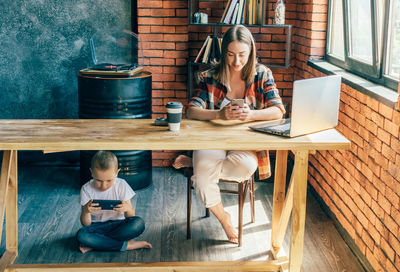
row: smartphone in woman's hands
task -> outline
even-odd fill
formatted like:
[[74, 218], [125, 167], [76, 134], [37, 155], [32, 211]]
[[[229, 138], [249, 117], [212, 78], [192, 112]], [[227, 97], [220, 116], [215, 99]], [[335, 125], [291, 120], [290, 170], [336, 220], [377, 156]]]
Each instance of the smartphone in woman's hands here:
[[244, 99], [232, 99], [231, 105], [234, 106], [238, 106], [239, 108], [243, 108], [244, 106]]

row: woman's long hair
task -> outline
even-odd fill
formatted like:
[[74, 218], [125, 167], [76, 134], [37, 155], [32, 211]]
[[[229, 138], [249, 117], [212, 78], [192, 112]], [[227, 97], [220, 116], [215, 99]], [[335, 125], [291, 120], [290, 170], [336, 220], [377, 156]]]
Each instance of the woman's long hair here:
[[243, 68], [241, 77], [245, 82], [246, 84], [250, 84], [254, 79], [256, 72], [256, 66], [257, 62], [256, 57], [256, 51], [255, 42], [253, 37], [250, 31], [245, 26], [241, 25], [237, 25], [230, 28], [225, 34], [222, 41], [221, 60], [214, 65], [215, 72], [214, 76], [217, 81], [227, 86], [229, 82], [229, 66], [227, 60], [228, 45], [232, 42], [237, 41], [242, 42], [248, 45], [250, 50], [249, 58], [247, 62]]

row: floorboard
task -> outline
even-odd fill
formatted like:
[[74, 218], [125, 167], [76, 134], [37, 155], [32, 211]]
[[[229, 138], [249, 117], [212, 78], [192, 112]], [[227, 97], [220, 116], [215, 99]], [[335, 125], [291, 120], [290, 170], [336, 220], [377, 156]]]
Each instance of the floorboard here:
[[[79, 167], [52, 167], [22, 166], [19, 170], [19, 194], [18, 198], [19, 210], [19, 254], [14, 263], [42, 263], [143, 262], [188, 261], [258, 260], [270, 259], [271, 214], [273, 183], [256, 182], [255, 199], [256, 223], [250, 223], [250, 209], [247, 196], [244, 209], [244, 231], [243, 244], [241, 248], [227, 242], [226, 237], [216, 218], [212, 215], [206, 219], [204, 208], [193, 192], [192, 207], [192, 239], [186, 240], [186, 179], [182, 174], [170, 168], [153, 168], [153, 184], [145, 189], [139, 190], [132, 201], [136, 213], [146, 221], [146, 231], [136, 240], [145, 240], [153, 244], [153, 249], [143, 249], [125, 252], [99, 252], [93, 251], [82, 255], [78, 250], [75, 234], [81, 226], [79, 220], [80, 211], [79, 196]], [[316, 199], [309, 192], [307, 200], [307, 211], [303, 265], [303, 271], [311, 272], [327, 271], [364, 271], [361, 265], [338, 233], [331, 219], [324, 213]], [[233, 225], [237, 226], [237, 196], [223, 195], [225, 209], [231, 213]], [[0, 248], [0, 255], [5, 251], [4, 230]], [[283, 249], [288, 253], [289, 235], [284, 240]], [[289, 222], [288, 234], [291, 226]]]

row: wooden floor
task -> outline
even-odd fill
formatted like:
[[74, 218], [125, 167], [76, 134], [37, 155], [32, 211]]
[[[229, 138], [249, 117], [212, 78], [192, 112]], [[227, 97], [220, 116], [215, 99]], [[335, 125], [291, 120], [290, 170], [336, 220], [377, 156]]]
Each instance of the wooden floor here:
[[[137, 215], [141, 216], [146, 222], [146, 231], [137, 239], [149, 241], [154, 248], [125, 252], [89, 252], [81, 255], [74, 235], [81, 226], [79, 220], [80, 209], [79, 198], [79, 167], [51, 167], [25, 166], [19, 168], [19, 254], [14, 263], [80, 263], [103, 262], [138, 262], [244, 260], [261, 260], [270, 259], [271, 210], [273, 183], [256, 182], [256, 222], [248, 225], [250, 212], [247, 198], [245, 209], [243, 246], [239, 248], [226, 242], [226, 237], [215, 217], [203, 218], [204, 210], [195, 196], [193, 200], [193, 215], [192, 240], [186, 240], [186, 180], [181, 174], [169, 168], [153, 168], [153, 186], [138, 191], [133, 200]], [[312, 194], [308, 193], [306, 226], [303, 265], [303, 271], [311, 272], [348, 271], [354, 272], [365, 271], [336, 230], [333, 223], [322, 210]], [[231, 213], [234, 224], [237, 225], [237, 200], [232, 196], [224, 195], [223, 202], [227, 210]], [[4, 252], [4, 227], [0, 253]], [[283, 247], [287, 250], [288, 236]]]

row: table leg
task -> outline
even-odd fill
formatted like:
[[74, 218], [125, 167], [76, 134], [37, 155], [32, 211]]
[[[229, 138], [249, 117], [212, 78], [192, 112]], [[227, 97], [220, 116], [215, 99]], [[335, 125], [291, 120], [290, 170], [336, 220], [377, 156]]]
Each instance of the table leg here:
[[[295, 171], [293, 170], [289, 185], [286, 193], [286, 197], [284, 203], [276, 234], [272, 239], [273, 243], [272, 245], [274, 249], [280, 249], [282, 245], [287, 229], [288, 223], [292, 212], [293, 204], [293, 190], [295, 181], [294, 180], [294, 175]], [[287, 256], [280, 252], [275, 250], [273, 252], [275, 259], [277, 259], [283, 255]]]
[[13, 150], [7, 150], [3, 152], [3, 158], [0, 179], [0, 236], [1, 238], [5, 211], [6, 213], [6, 250], [0, 259], [0, 271], [4, 271], [7, 266], [13, 262], [17, 255], [18, 236], [17, 215], [17, 151]]
[[17, 155], [17, 151], [13, 149], [12, 153], [10, 175], [8, 189], [7, 197], [6, 216], [6, 246], [7, 250], [18, 253], [18, 193], [18, 185], [17, 187], [18, 176], [17, 172], [18, 172], [17, 166], [18, 160]]
[[5, 210], [7, 202], [6, 203], [8, 188], [9, 180], [11, 165], [11, 151], [7, 151], [9, 150], [3, 152], [3, 157], [1, 170], [0, 183], [0, 234], [0, 238], [2, 235], [2, 231], [4, 219]]
[[273, 246], [276, 245], [275, 238], [278, 231], [278, 227], [284, 205], [285, 197], [286, 174], [287, 170], [287, 160], [288, 150], [278, 150], [276, 153], [275, 174], [274, 185], [273, 199], [272, 216], [272, 223], [271, 244], [271, 248], [274, 254], [278, 255], [280, 248]]
[[293, 201], [292, 222], [292, 229], [290, 245], [289, 264], [289, 272], [300, 272], [301, 268], [303, 255], [304, 237], [306, 206], [307, 187], [308, 165], [308, 151], [306, 150], [304, 151], [295, 151], [295, 164], [294, 173], [295, 177]]

